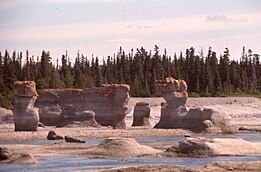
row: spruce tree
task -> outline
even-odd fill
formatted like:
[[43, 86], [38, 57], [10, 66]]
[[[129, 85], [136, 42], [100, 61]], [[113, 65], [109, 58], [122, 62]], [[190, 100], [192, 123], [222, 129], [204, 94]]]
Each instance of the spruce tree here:
[[96, 57], [95, 64], [95, 75], [96, 73], [95, 83], [96, 87], [102, 87], [103, 83], [103, 77], [102, 79], [101, 69], [99, 63], [98, 57]]

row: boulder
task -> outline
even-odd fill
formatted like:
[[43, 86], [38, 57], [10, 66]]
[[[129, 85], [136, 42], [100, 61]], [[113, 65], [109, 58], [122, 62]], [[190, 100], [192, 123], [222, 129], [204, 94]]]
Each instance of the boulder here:
[[56, 130], [50, 130], [47, 137], [48, 140], [63, 140], [64, 138], [64, 137], [63, 133], [59, 130], [55, 129]]
[[85, 141], [83, 140], [79, 140], [81, 139], [74, 138], [70, 136], [65, 136], [65, 141], [68, 142], [72, 142], [81, 143], [85, 143]]
[[33, 154], [29, 153], [23, 153], [15, 155], [14, 155], [13, 159], [8, 163], [23, 164], [33, 164], [37, 163], [37, 161]]
[[193, 108], [195, 109], [190, 109], [184, 116], [177, 127], [189, 129], [196, 132], [202, 132], [225, 133], [234, 133], [236, 129], [232, 124], [232, 119], [229, 115], [224, 112], [219, 110], [210, 109], [204, 108], [206, 109], [197, 108]]
[[95, 119], [95, 114], [94, 112], [90, 110], [86, 110], [81, 112], [75, 112], [76, 110], [73, 106], [69, 105], [67, 105], [65, 109], [64, 109], [60, 119], [59, 122], [56, 127], [100, 127], [100, 124], [97, 123]]
[[249, 142], [245, 141], [242, 139], [216, 138], [212, 139], [200, 138], [188, 138], [184, 140], [179, 142], [178, 145], [175, 145], [171, 148], [166, 150], [168, 151], [172, 151], [180, 154], [184, 154], [190, 156], [260, 156], [261, 154], [261, 143]]
[[46, 125], [50, 124], [53, 118], [54, 119], [52, 125], [57, 125], [60, 121], [64, 119], [64, 114], [68, 114], [70, 111], [64, 112], [68, 106], [72, 111], [71, 115], [78, 115], [87, 110], [93, 111], [95, 115], [95, 120], [100, 124], [104, 126], [113, 126], [113, 128], [126, 128], [125, 117], [131, 110], [131, 106], [129, 104], [130, 99], [129, 94], [130, 87], [128, 85], [120, 84], [113, 84], [111, 85], [104, 85], [103, 87], [80, 89], [48, 89], [39, 91], [39, 97], [37, 100], [36, 105], [40, 110], [40, 118], [42, 123]]
[[88, 150], [87, 151], [88, 154], [92, 154], [92, 155], [104, 157], [125, 156], [132, 156], [151, 155], [156, 154], [162, 152], [159, 150], [157, 150], [148, 146], [142, 145], [139, 144], [135, 139], [129, 138], [108, 138], [101, 142], [100, 144], [93, 148], [91, 148]]
[[149, 103], [142, 102], [138, 102], [135, 107], [134, 109], [133, 118], [133, 122], [132, 126], [146, 126], [150, 127], [151, 126], [149, 121], [150, 115], [150, 108]]
[[15, 102], [13, 112], [14, 115], [15, 131], [37, 131], [39, 119], [39, 115], [38, 108], [34, 107], [34, 105], [38, 95], [36, 91], [36, 85], [34, 81], [18, 81], [14, 83], [13, 88], [15, 96]]
[[11, 159], [11, 153], [8, 149], [4, 147], [0, 147], [0, 161], [2, 161]]
[[0, 107], [0, 124], [5, 124], [9, 123], [9, 124], [14, 122], [13, 113], [11, 110]]

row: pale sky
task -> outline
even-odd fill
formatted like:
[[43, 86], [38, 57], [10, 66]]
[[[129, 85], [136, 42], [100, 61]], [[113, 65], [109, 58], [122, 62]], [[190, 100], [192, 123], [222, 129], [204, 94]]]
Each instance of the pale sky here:
[[67, 49], [72, 60], [76, 55], [77, 51], [89, 57], [93, 54], [102, 58], [117, 52], [121, 45], [127, 53], [132, 48], [136, 49], [142, 46], [147, 50], [153, 49], [154, 45], [159, 45], [161, 52], [166, 48], [169, 55], [173, 55], [173, 53], [183, 51], [192, 46], [199, 52], [202, 48], [207, 53], [208, 46], [212, 46], [214, 51], [221, 54], [227, 46], [230, 50], [232, 59], [239, 59], [243, 46], [252, 49], [254, 53], [261, 54], [261, 0], [0, 0], [0, 50], [3, 54], [6, 48], [11, 53], [13, 50], [25, 52], [28, 48], [30, 55], [40, 56], [42, 50], [50, 51], [54, 62], [56, 58], [60, 59]]

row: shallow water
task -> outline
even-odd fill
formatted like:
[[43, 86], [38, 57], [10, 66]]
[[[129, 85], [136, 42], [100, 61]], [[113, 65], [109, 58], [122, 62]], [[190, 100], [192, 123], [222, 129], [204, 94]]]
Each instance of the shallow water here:
[[[0, 172], [28, 171], [59, 171], [92, 170], [105, 169], [115, 167], [133, 166], [148, 165], [174, 165], [179, 166], [198, 167], [203, 166], [210, 162], [223, 161], [229, 161], [233, 162], [240, 161], [256, 161], [261, 160], [261, 157], [237, 156], [224, 156], [204, 158], [175, 157], [159, 157], [155, 156], [137, 157], [129, 157], [99, 158], [91, 158], [87, 156], [56, 156], [52, 157], [46, 157], [37, 159], [39, 163], [32, 165], [4, 164], [0, 164]], [[164, 146], [174, 144], [184, 139], [184, 137], [137, 137], [136, 140], [140, 143], [145, 145], [149, 145], [153, 147], [160, 147], [160, 144], [165, 150]], [[245, 140], [253, 142], [261, 142], [261, 132], [251, 132], [241, 131], [233, 135], [207, 136], [207, 138], [242, 138]], [[21, 144], [34, 145], [49, 144], [53, 144], [60, 141], [40, 140], [35, 141], [11, 142], [0, 143], [1, 144]], [[86, 140], [86, 144], [98, 144], [104, 139], [89, 139], [91, 140]], [[197, 135], [196, 137], [201, 137]]]
[[87, 170], [92, 170], [105, 169], [115, 167], [133, 166], [150, 165], [174, 165], [179, 166], [198, 167], [203, 166], [209, 162], [224, 161], [254, 161], [261, 160], [261, 157], [249, 157], [245, 156], [235, 157], [226, 157], [228, 156], [205, 158], [171, 157], [146, 157], [124, 158], [120, 157], [110, 158], [102, 158], [96, 159], [85, 156], [75, 156], [73, 157], [47, 157], [38, 159], [38, 163], [33, 165], [1, 164], [0, 169], [1, 172], [30, 171], [64, 171]]

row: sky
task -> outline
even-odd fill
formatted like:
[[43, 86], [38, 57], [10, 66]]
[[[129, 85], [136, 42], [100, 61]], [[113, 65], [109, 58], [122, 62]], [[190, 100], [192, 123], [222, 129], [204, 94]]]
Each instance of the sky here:
[[142, 46], [147, 50], [153, 50], [154, 45], [158, 45], [162, 53], [165, 47], [169, 55], [173, 56], [174, 52], [184, 51], [188, 48], [194, 46], [199, 53], [202, 48], [205, 53], [210, 45], [215, 52], [221, 53], [228, 47], [231, 55], [231, 59], [239, 59], [244, 45], [248, 49], [252, 49], [253, 53], [261, 54], [261, 0], [36, 0], [0, 0], [0, 50], [3, 54], [6, 49], [10, 52], [15, 50], [25, 53], [28, 48], [30, 55], [39, 56], [41, 55], [42, 50], [49, 51], [53, 60], [60, 58], [67, 50], [71, 59], [75, 58], [78, 51], [89, 58], [93, 55], [97, 56], [101, 59], [118, 52], [120, 45], [126, 52], [130, 52], [131, 48], [136, 49]]

